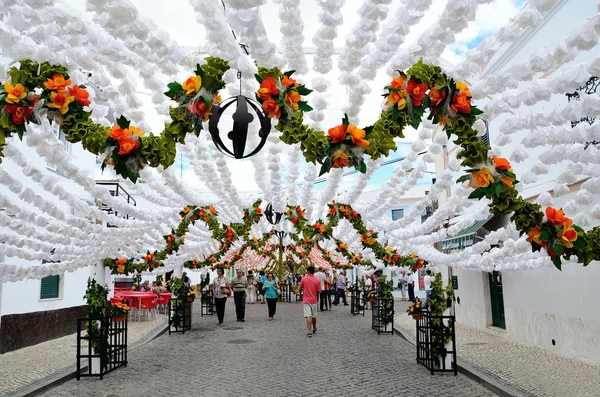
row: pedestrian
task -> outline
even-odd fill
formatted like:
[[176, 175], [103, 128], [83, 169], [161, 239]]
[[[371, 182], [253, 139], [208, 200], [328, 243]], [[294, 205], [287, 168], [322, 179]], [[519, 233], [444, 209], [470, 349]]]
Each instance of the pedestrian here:
[[426, 275], [424, 278], [425, 294], [426, 292], [425, 300], [423, 303], [423, 307], [426, 307], [432, 290], [432, 280], [433, 282], [432, 271], [429, 269], [426, 270]]
[[185, 272], [183, 272], [182, 277], [184, 283], [184, 287], [189, 290], [190, 288], [191, 290], [191, 281], [187, 275], [187, 273]]
[[238, 268], [236, 272], [236, 276], [231, 280], [231, 286], [233, 293], [236, 310], [236, 316], [238, 322], [245, 322], [245, 312], [246, 290], [248, 285], [246, 277], [244, 277], [244, 272], [242, 268]]
[[252, 270], [248, 270], [247, 282], [248, 286], [247, 287], [247, 295], [248, 303], [253, 305], [256, 301], [256, 281], [253, 274]]
[[314, 276], [315, 270], [314, 266], [309, 266], [307, 269], [307, 275], [300, 281], [299, 290], [303, 292], [303, 309], [308, 331], [307, 337], [312, 337], [312, 334], [317, 332], [317, 297], [321, 289], [321, 282], [318, 278]]
[[325, 288], [326, 276], [324, 272], [322, 267], [319, 267], [317, 272], [313, 275], [320, 281], [320, 291], [319, 295], [320, 311], [323, 311], [328, 309], [327, 307], [326, 292]]
[[[373, 289], [373, 276], [371, 275], [367, 275], [365, 279], [365, 298], [366, 298]], [[365, 308], [367, 310], [372, 310], [372, 303], [369, 299], [365, 299]]]
[[415, 277], [413, 272], [410, 272], [407, 279], [409, 301], [414, 302], [415, 299], [414, 290]]
[[406, 293], [405, 289], [406, 283], [406, 273], [404, 270], [399, 277], [398, 280], [398, 287], [400, 290], [402, 297], [402, 301], [406, 301]]
[[345, 292], [346, 284], [346, 272], [342, 271], [338, 277], [337, 279], [336, 288], [336, 293], [335, 298], [333, 304], [337, 306], [339, 304], [340, 296], [342, 297], [344, 304], [344, 305], [348, 305]]
[[264, 271], [260, 270], [259, 276], [257, 280], [257, 288], [259, 293], [261, 304], [265, 304], [265, 291], [263, 287], [265, 282], [267, 278]]
[[333, 291], [332, 292], [333, 287], [332, 280], [330, 273], [329, 272], [326, 276], [325, 287], [325, 291], [320, 292], [322, 293], [326, 296], [328, 308], [329, 311], [333, 310], [332, 309], [332, 300], [331, 296]]
[[263, 284], [264, 298], [265, 296], [268, 306], [268, 317], [269, 321], [272, 321], [276, 312], [276, 307], [278, 294], [279, 290], [273, 274], [269, 273], [266, 280]]
[[223, 323], [225, 310], [225, 306], [230, 290], [230, 283], [225, 279], [224, 274], [224, 270], [221, 268], [217, 268], [217, 277], [213, 283], [213, 295], [215, 299], [215, 303], [218, 320], [218, 325], [222, 327]]

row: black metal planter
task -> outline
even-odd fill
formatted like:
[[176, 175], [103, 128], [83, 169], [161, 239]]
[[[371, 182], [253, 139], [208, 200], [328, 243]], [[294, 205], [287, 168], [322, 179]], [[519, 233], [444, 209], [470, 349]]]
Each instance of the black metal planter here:
[[456, 354], [455, 327], [455, 316], [433, 316], [430, 312], [425, 312], [422, 319], [416, 320], [416, 334], [417, 362], [429, 369], [432, 375], [437, 372], [453, 372], [455, 376], [457, 375]]
[[112, 317], [103, 317], [99, 318], [77, 318], [77, 368], [76, 377], [78, 381], [82, 377], [98, 377], [102, 380], [105, 375], [122, 366], [127, 366], [127, 337], [128, 321], [126, 317], [120, 321], [113, 321]]
[[211, 316], [215, 314], [216, 312], [214, 299], [211, 288], [207, 290], [202, 292], [201, 297], [201, 316], [209, 315]]
[[358, 315], [362, 314], [364, 317], [365, 313], [364, 307], [365, 305], [366, 290], [362, 290], [356, 285], [351, 289], [351, 313], [354, 315]]
[[169, 300], [168, 310], [169, 312], [169, 335], [172, 333], [184, 333], [191, 328], [191, 321], [192, 303], [186, 299], [182, 298], [173, 298]]
[[372, 313], [372, 329], [376, 330], [380, 334], [393, 334], [394, 303], [393, 297], [391, 294], [383, 298], [379, 292], [377, 294], [377, 298], [373, 304]]

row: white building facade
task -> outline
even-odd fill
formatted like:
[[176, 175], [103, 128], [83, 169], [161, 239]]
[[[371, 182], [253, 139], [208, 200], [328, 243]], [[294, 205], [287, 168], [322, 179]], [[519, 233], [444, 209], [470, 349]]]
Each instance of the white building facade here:
[[[457, 322], [483, 329], [493, 326], [515, 341], [545, 348], [555, 353], [600, 363], [600, 311], [597, 306], [600, 301], [600, 269], [595, 261], [585, 268], [580, 264], [563, 261], [562, 271], [549, 267], [532, 270], [508, 271], [488, 273], [456, 269], [450, 270], [458, 281], [456, 313]], [[496, 70], [503, 69], [526, 59], [542, 47], [552, 46], [589, 18], [597, 14], [600, 8], [596, 0], [572, 0], [557, 2], [552, 10], [546, 13], [543, 22], [537, 29], [528, 31], [513, 44], [504, 48], [486, 65], [481, 78], [488, 76]], [[547, 191], [554, 196], [553, 189], [557, 176], [565, 170], [565, 162], [550, 166], [549, 172], [539, 174], [535, 183], [522, 183], [520, 195], [533, 200], [541, 193]], [[552, 72], [537, 78], [549, 78], [565, 69], [591, 60], [599, 54], [599, 46], [592, 50], [579, 52], [574, 61], [563, 65]], [[564, 94], [552, 95], [549, 101], [542, 101], [526, 109], [534, 113], [552, 109], [558, 105], [564, 107], [568, 100]], [[511, 162], [518, 178], [534, 167], [541, 149], [526, 149], [530, 157], [521, 163]], [[554, 198], [552, 204], [556, 209], [567, 205], [575, 199], [583, 178], [578, 178], [578, 183], [570, 183], [570, 193]], [[511, 114], [505, 113], [488, 121], [491, 147], [500, 135], [500, 127]], [[508, 224], [508, 217], [477, 225], [477, 236]], [[501, 147], [502, 156], [507, 158], [525, 136], [520, 134], [513, 134], [512, 142]], [[600, 201], [596, 197], [588, 207], [579, 206], [578, 211], [590, 209]], [[450, 249], [461, 249], [460, 245], [446, 241], [444, 245]], [[438, 172], [444, 168], [444, 158], [439, 158], [437, 166]], [[449, 146], [446, 153], [456, 151], [457, 147]]]

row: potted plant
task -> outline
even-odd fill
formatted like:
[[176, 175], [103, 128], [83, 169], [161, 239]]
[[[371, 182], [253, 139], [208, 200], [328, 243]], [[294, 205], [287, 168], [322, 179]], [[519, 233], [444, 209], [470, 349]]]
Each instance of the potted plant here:
[[98, 284], [94, 278], [88, 278], [87, 288], [84, 297], [86, 301], [86, 312], [89, 320], [86, 326], [88, 333], [87, 337], [94, 353], [100, 357], [92, 357], [90, 364], [92, 374], [100, 373], [100, 369], [103, 361], [101, 356], [106, 354], [109, 349], [108, 330], [102, 326], [102, 318], [112, 311], [108, 296], [108, 287]]
[[369, 302], [374, 303], [376, 301], [377, 297], [377, 292], [375, 291], [369, 291], [366, 297]]
[[128, 312], [131, 310], [130, 306], [126, 303], [125, 299], [120, 302], [114, 303], [112, 307], [112, 313], [111, 311], [112, 321], [114, 322], [118, 322], [123, 321], [127, 319]]
[[392, 293], [393, 289], [393, 280], [386, 281], [386, 276], [381, 276], [379, 284], [379, 292], [381, 297], [382, 305], [380, 309], [380, 326], [387, 332], [392, 331], [391, 327], [392, 327], [394, 312], [393, 302], [394, 302]]
[[420, 301], [417, 297], [415, 301], [412, 305], [411, 304], [407, 310], [408, 314], [412, 316], [414, 320], [422, 320], [423, 318], [423, 310], [421, 301]]

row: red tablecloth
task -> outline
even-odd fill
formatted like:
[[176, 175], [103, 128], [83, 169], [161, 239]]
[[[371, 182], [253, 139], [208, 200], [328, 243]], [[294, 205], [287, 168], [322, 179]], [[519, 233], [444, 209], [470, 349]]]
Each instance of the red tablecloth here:
[[136, 307], [139, 309], [141, 306], [141, 300], [142, 298], [146, 298], [155, 297], [156, 295], [152, 292], [127, 291], [126, 291], [118, 293], [120, 296], [129, 300], [130, 300], [131, 306]]

